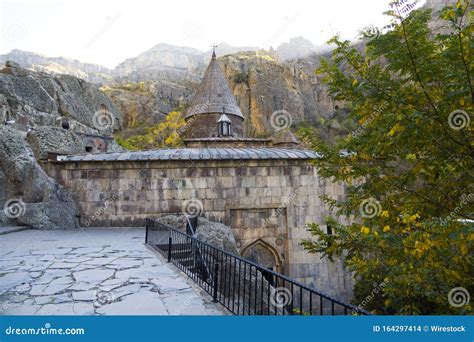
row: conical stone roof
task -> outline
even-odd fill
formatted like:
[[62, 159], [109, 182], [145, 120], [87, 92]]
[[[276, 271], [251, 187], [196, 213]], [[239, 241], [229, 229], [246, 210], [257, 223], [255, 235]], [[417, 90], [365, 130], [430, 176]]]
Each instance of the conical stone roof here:
[[299, 142], [293, 133], [288, 129], [284, 129], [278, 131], [274, 133], [272, 138], [272, 142], [274, 146], [296, 146], [300, 143]]
[[211, 61], [205, 73], [202, 81], [192, 101], [191, 105], [186, 114], [185, 119], [187, 119], [192, 116], [200, 114], [223, 113], [224, 106], [226, 115], [234, 115], [244, 119], [243, 115], [237, 104], [237, 102], [230, 89], [229, 85], [222, 72], [217, 61], [215, 53], [213, 53]]

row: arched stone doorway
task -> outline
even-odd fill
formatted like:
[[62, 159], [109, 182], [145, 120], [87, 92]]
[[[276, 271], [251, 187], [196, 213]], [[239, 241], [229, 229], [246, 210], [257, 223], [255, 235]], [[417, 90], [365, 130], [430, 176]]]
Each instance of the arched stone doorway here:
[[[274, 247], [264, 241], [260, 239], [243, 248], [241, 252], [242, 257], [254, 262], [267, 269], [282, 273], [283, 273], [281, 259]], [[273, 277], [270, 276], [270, 274], [264, 274], [265, 278], [273, 285]]]

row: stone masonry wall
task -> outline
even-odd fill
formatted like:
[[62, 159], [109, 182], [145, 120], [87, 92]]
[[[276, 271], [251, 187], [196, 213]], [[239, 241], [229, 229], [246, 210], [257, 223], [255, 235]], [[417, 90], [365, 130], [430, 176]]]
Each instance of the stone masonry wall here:
[[232, 227], [241, 254], [256, 244], [267, 249], [275, 256], [277, 266], [275, 269], [293, 278], [333, 295], [342, 300], [350, 300], [353, 283], [352, 276], [343, 270], [341, 262], [331, 262], [316, 255], [309, 255], [300, 245], [302, 239], [310, 237], [305, 224], [313, 222], [321, 224], [328, 211], [320, 199], [319, 195], [343, 196], [344, 187], [339, 184], [331, 184], [318, 176], [309, 160], [224, 160], [220, 161], [157, 161], [130, 162], [126, 161], [49, 163], [44, 167], [73, 194], [79, 206], [81, 226], [143, 226], [145, 218], [192, 210], [201, 206], [204, 216], [211, 220], [222, 222]]

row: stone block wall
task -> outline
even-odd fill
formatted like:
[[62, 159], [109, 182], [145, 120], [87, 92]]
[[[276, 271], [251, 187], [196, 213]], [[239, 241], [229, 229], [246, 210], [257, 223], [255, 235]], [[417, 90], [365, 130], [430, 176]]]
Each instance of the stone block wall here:
[[343, 269], [341, 262], [331, 262], [316, 255], [309, 255], [300, 245], [301, 241], [310, 236], [305, 225], [312, 222], [321, 224], [329, 212], [318, 196], [325, 194], [335, 197], [343, 196], [344, 185], [330, 183], [318, 176], [310, 161], [303, 160], [213, 160], [209, 161], [154, 161], [132, 162], [126, 161], [49, 163], [46, 167], [51, 175], [57, 178], [74, 196], [80, 209], [80, 221], [82, 226], [143, 226], [145, 218], [200, 209], [208, 219], [224, 223], [232, 227], [240, 252], [245, 256], [255, 246], [268, 250], [275, 258], [275, 269], [299, 281], [315, 287], [346, 301], [350, 299], [353, 283], [352, 276]]

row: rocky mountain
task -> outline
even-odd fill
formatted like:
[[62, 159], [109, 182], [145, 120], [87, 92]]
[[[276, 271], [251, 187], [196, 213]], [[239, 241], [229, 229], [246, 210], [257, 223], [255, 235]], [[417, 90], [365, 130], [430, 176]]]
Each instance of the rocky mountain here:
[[[217, 44], [217, 48], [216, 50], [218, 51], [219, 55], [223, 55], [236, 53], [246, 51], [256, 51], [262, 49], [258, 47], [246, 46], [238, 47], [230, 45], [224, 42], [220, 42], [222, 43]], [[211, 57], [213, 49], [209, 49], [204, 53], [203, 58], [206, 64], [206, 66], [209, 61], [209, 57], [210, 55]]]
[[[204, 72], [209, 60], [212, 50], [205, 52], [193, 48], [178, 46], [167, 44], [159, 44], [135, 57], [126, 60], [115, 68], [114, 72], [118, 82], [129, 81], [135, 82], [155, 80], [160, 80], [177, 81], [181, 83], [190, 82], [199, 82], [200, 78]], [[241, 51], [254, 51], [258, 49], [254, 47], [238, 47], [232, 46], [226, 43], [222, 43], [218, 45], [218, 50], [220, 55], [235, 53]]]
[[276, 52], [282, 59], [286, 60], [302, 58], [306, 57], [317, 52], [321, 52], [326, 51], [330, 48], [327, 46], [316, 46], [310, 41], [301, 36], [299, 37], [291, 38], [288, 43], [284, 43], [280, 44], [276, 50]]
[[115, 72], [119, 82], [125, 80], [136, 82], [146, 80], [155, 80], [160, 79], [185, 81], [197, 81], [199, 77], [200, 72], [203, 67], [203, 52], [199, 50], [187, 47], [182, 47], [166, 44], [159, 44], [135, 57], [126, 60], [115, 68]]
[[0, 64], [5, 65], [6, 61], [13, 61], [17, 63], [22, 67], [38, 71], [46, 72], [52, 74], [64, 74], [69, 75], [94, 83], [99, 83], [110, 82], [112, 79], [112, 70], [102, 66], [94, 64], [80, 62], [76, 60], [62, 57], [49, 57], [39, 54], [15, 49], [8, 53], [0, 56]]

